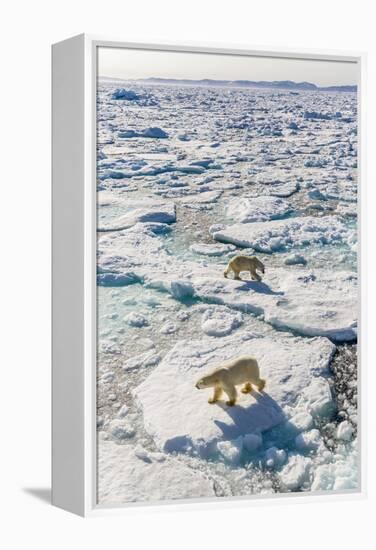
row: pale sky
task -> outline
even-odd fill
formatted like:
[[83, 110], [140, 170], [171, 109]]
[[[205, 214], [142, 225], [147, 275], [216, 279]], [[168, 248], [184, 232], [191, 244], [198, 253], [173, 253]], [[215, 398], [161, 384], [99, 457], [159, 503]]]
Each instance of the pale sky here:
[[305, 60], [211, 54], [142, 50], [137, 50], [121, 48], [98, 47], [98, 77], [104, 76], [123, 79], [139, 79], [151, 77], [186, 79], [212, 79], [235, 80], [243, 79], [248, 80], [292, 80], [297, 82], [306, 81], [311, 82], [319, 86], [348, 85], [357, 84], [358, 76], [358, 67], [356, 63], [348, 62]]

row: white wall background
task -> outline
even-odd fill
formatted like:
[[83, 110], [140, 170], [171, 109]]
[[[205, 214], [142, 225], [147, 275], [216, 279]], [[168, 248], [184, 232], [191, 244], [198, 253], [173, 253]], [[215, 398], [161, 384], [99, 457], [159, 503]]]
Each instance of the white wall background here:
[[[0, 75], [0, 152], [1, 293], [0, 308], [1, 337], [0, 380], [1, 397], [0, 436], [0, 491], [1, 521], [0, 538], [3, 548], [55, 548], [164, 548], [201, 548], [212, 545], [221, 548], [257, 546], [308, 550], [322, 548], [371, 548], [374, 540], [375, 496], [375, 379], [372, 342], [375, 317], [371, 310], [375, 300], [373, 281], [375, 255], [373, 211], [375, 192], [375, 150], [376, 46], [372, 2], [340, 0], [305, 2], [301, 0], [269, 0], [264, 2], [205, 0], [97, 0], [31, 1], [22, 0], [2, 3], [0, 21], [1, 58]], [[368, 500], [327, 503], [272, 504], [231, 509], [224, 507], [208, 511], [147, 511], [86, 521], [54, 508], [45, 501], [50, 479], [50, 92], [50, 43], [84, 32], [133, 41], [198, 41], [281, 48], [362, 50], [368, 52], [368, 100], [366, 105], [368, 136], [367, 208], [369, 212], [368, 247], [369, 283], [368, 293], [369, 318], [368, 385], [370, 389], [367, 417], [369, 458]]]

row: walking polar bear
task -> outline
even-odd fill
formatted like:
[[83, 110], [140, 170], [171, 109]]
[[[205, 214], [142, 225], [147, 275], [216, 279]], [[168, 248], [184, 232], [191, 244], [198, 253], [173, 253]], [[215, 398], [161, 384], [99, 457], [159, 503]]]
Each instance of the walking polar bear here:
[[256, 273], [256, 269], [260, 270], [263, 273], [265, 273], [265, 268], [263, 263], [254, 256], [246, 256], [238, 255], [230, 260], [224, 272], [224, 277], [227, 278], [229, 271], [233, 271], [235, 280], [241, 280], [239, 275], [241, 271], [249, 271], [253, 280], [261, 281], [261, 276]]
[[211, 404], [216, 403], [221, 396], [223, 391], [227, 394], [229, 399], [226, 403], [230, 406], [235, 405], [237, 397], [237, 391], [235, 386], [241, 384], [245, 384], [241, 389], [241, 393], [248, 393], [252, 391], [252, 383], [256, 386], [258, 391], [262, 391], [265, 386], [265, 380], [261, 379], [258, 364], [255, 358], [248, 356], [243, 356], [224, 363], [209, 374], [198, 380], [195, 387], [201, 389], [214, 387], [214, 395], [207, 401]]

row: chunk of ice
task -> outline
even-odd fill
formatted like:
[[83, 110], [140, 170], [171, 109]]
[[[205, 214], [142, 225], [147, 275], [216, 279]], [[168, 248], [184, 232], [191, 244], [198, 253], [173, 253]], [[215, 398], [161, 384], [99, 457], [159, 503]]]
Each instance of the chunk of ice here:
[[312, 460], [310, 458], [295, 454], [289, 454], [288, 461], [283, 467], [279, 475], [281, 484], [287, 491], [295, 491], [302, 488], [303, 484], [309, 481], [309, 475], [312, 464]]
[[346, 420], [345, 420], [339, 424], [337, 428], [336, 435], [337, 440], [349, 441], [351, 440], [354, 430], [351, 423]]
[[234, 440], [224, 441], [219, 441], [217, 444], [217, 448], [220, 453], [225, 459], [228, 462], [233, 465], [237, 465], [240, 461], [242, 451], [243, 447], [243, 438], [240, 436]]
[[245, 223], [265, 221], [275, 219], [282, 217], [292, 210], [288, 202], [281, 198], [270, 196], [266, 196], [260, 196], [252, 198], [235, 198], [230, 201], [226, 208], [226, 216], [240, 223]]
[[265, 463], [268, 468], [278, 469], [286, 462], [287, 456], [286, 452], [282, 449], [278, 449], [278, 448], [274, 446], [269, 448], [268, 448], [265, 454]]
[[246, 450], [250, 453], [253, 453], [262, 447], [263, 439], [261, 434], [255, 433], [248, 433], [250, 434], [246, 434], [243, 438], [243, 445]]

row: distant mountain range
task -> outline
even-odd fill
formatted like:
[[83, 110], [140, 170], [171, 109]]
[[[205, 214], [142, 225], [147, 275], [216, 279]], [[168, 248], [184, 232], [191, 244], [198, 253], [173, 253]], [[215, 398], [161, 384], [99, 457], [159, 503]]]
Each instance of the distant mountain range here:
[[355, 85], [333, 86], [321, 87], [309, 82], [296, 82], [288, 80], [278, 81], [263, 81], [241, 80], [220, 80], [204, 79], [200, 80], [178, 79], [172, 79], [158, 78], [150, 77], [142, 81], [157, 84], [168, 84], [181, 85], [202, 86], [225, 87], [260, 88], [278, 89], [304, 91], [323, 91], [346, 92], [357, 92], [357, 86]]
[[[296, 91], [321, 91], [344, 92], [357, 92], [357, 85], [330, 86], [321, 87], [309, 82], [296, 82], [288, 80], [278, 81], [263, 81], [241, 80], [225, 80], [205, 79], [197, 80], [161, 78], [151, 77], [146, 79], [138, 79], [134, 82], [144, 82], [159, 85], [203, 86], [220, 87], [257, 88], [278, 89]], [[99, 77], [103, 81], [118, 83], [125, 82], [126, 80], [108, 77]]]

